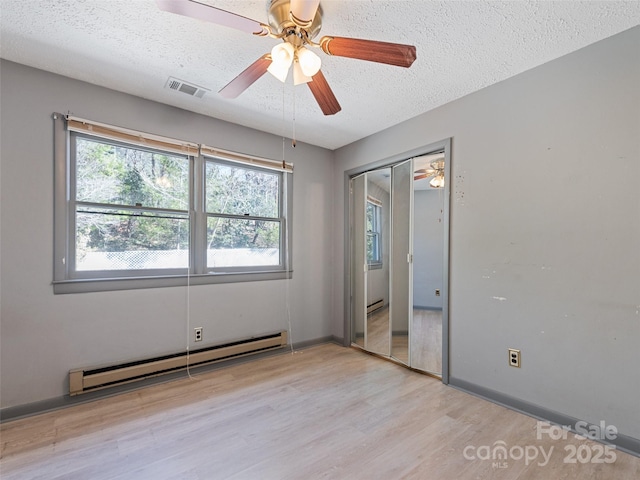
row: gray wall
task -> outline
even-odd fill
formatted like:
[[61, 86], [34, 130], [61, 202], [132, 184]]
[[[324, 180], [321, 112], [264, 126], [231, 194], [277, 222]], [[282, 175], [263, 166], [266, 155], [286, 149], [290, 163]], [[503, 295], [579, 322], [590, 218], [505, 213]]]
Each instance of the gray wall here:
[[[640, 439], [640, 347], [640, 50], [640, 26], [627, 31], [458, 100], [336, 151], [334, 182], [335, 209], [334, 334], [343, 336], [343, 263], [344, 171], [447, 138], [452, 136], [452, 176], [450, 242], [450, 376], [593, 423], [603, 420], [618, 427], [621, 433]], [[522, 369], [507, 366], [507, 347], [522, 349]]]
[[269, 281], [235, 284], [186, 287], [65, 295], [54, 295], [52, 290], [53, 228], [53, 126], [51, 114], [55, 111], [162, 135], [209, 144], [225, 149], [277, 159], [282, 158], [282, 138], [274, 136], [8, 62], [1, 62], [1, 274], [1, 394], [2, 408], [61, 396], [67, 392], [68, 369], [118, 362], [184, 350], [193, 332], [187, 330], [187, 303], [190, 307], [190, 326], [204, 326], [204, 340], [198, 347], [287, 328], [285, 301], [288, 295], [291, 300], [292, 338], [295, 343], [330, 336], [331, 264], [331, 194], [332, 152], [299, 143], [296, 149], [287, 149], [286, 157], [295, 164], [294, 183], [293, 281]]
[[435, 289], [442, 290], [443, 274], [443, 257], [444, 225], [442, 221], [442, 213], [444, 198], [444, 189], [429, 189], [414, 191], [413, 254], [413, 307], [442, 308], [442, 296], [435, 296]]

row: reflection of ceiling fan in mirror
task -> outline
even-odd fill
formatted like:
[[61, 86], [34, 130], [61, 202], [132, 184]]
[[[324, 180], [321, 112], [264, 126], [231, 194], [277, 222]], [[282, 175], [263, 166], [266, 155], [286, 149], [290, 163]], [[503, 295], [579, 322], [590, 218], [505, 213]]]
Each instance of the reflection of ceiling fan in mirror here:
[[444, 173], [445, 163], [444, 159], [438, 159], [430, 163], [428, 168], [417, 169], [414, 173], [414, 181], [428, 178], [433, 177], [428, 184], [433, 188], [440, 188], [444, 187], [445, 182]]
[[271, 37], [284, 41], [274, 47], [269, 54], [263, 55], [218, 92], [225, 98], [236, 98], [257, 80], [268, 71], [281, 81], [285, 82], [292, 65], [294, 85], [306, 82], [325, 116], [340, 112], [340, 106], [320, 69], [322, 59], [306, 47], [315, 47], [330, 55], [345, 57], [409, 68], [416, 58], [416, 46], [342, 37], [324, 36], [314, 43], [313, 38], [318, 34], [322, 26], [322, 9], [319, 4], [320, 0], [270, 0], [268, 13], [269, 25], [223, 10], [191, 0], [155, 0], [161, 10], [198, 19], [241, 30], [254, 35]]

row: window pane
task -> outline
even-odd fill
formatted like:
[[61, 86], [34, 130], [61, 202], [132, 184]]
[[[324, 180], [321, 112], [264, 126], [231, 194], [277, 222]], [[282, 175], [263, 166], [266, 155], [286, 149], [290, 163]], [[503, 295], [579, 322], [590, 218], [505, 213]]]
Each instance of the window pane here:
[[366, 212], [366, 226], [367, 232], [374, 232], [375, 230], [375, 207], [372, 203], [368, 202], [367, 201]]
[[267, 172], [212, 162], [208, 161], [206, 167], [206, 212], [236, 215], [248, 215], [258, 217], [270, 217], [275, 218], [279, 216], [279, 182], [280, 174]]
[[178, 216], [169, 218], [149, 215], [142, 215], [128, 211], [89, 210], [85, 209], [76, 213], [76, 271], [95, 270], [126, 270], [188, 268], [189, 262], [189, 221], [187, 216]]
[[367, 259], [368, 263], [379, 263], [380, 259], [379, 254], [380, 250], [379, 247], [379, 239], [378, 235], [374, 233], [375, 234], [367, 234]]
[[371, 202], [367, 202], [366, 208], [367, 248], [367, 261], [369, 264], [380, 263], [381, 261], [380, 248], [380, 217], [381, 207]]
[[189, 162], [187, 158], [158, 153], [153, 153], [141, 150], [89, 140], [81, 137], [76, 137], [76, 200], [81, 201], [109, 204], [138, 205], [149, 207], [187, 210], [189, 203]]
[[207, 257], [207, 268], [239, 267], [250, 266], [280, 266], [280, 221], [264, 221], [240, 219], [209, 217], [207, 227], [207, 240], [208, 244]]

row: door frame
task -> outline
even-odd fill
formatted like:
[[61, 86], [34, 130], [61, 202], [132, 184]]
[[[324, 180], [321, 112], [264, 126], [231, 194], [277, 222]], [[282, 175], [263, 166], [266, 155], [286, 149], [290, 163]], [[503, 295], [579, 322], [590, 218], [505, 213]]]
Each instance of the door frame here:
[[449, 276], [450, 264], [450, 220], [451, 186], [452, 182], [451, 171], [451, 150], [452, 138], [448, 138], [432, 143], [351, 169], [344, 172], [344, 197], [345, 201], [344, 222], [344, 306], [344, 331], [343, 342], [344, 346], [351, 346], [351, 256], [351, 224], [350, 201], [350, 182], [351, 178], [371, 170], [388, 167], [417, 156], [443, 151], [445, 159], [445, 180], [443, 207], [443, 227], [444, 231], [443, 246], [443, 289], [441, 293], [443, 306], [442, 315], [442, 381], [445, 385], [449, 383], [449, 343], [450, 280]]

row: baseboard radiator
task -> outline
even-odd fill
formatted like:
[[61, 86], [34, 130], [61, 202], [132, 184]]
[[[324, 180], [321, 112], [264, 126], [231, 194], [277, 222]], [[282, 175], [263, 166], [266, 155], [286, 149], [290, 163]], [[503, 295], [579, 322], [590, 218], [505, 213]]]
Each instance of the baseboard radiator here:
[[373, 313], [374, 312], [384, 307], [384, 301], [385, 300], [381, 299], [367, 306], [367, 314]]
[[[161, 375], [185, 369], [187, 368], [187, 352], [182, 352], [174, 354], [99, 368], [76, 369], [69, 371], [69, 392], [71, 396]], [[277, 333], [190, 351], [188, 357], [189, 367], [194, 367], [275, 349], [284, 348], [287, 344], [287, 331], [282, 331]]]

